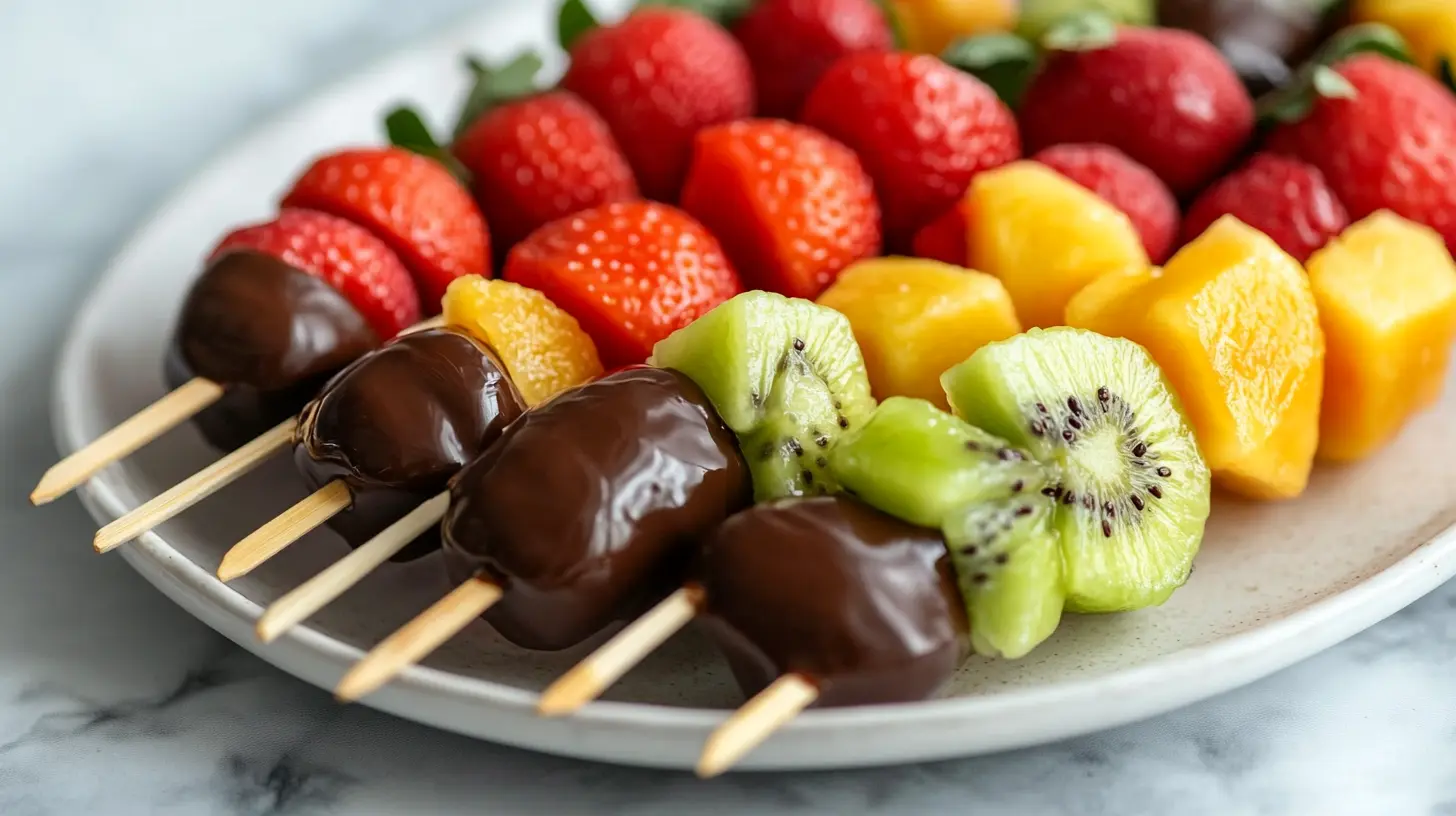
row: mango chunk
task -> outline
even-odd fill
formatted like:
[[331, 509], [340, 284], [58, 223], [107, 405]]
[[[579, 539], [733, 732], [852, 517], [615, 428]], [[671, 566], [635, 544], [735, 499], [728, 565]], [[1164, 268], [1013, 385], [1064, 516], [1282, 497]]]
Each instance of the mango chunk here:
[[443, 299], [443, 316], [446, 324], [462, 328], [494, 349], [527, 405], [536, 405], [564, 390], [600, 376], [604, 371], [593, 342], [574, 318], [558, 307], [539, 291], [503, 280], [493, 280], [473, 275], [456, 279], [449, 286]]
[[817, 302], [845, 315], [861, 348], [874, 395], [878, 400], [899, 396], [922, 398], [946, 410], [950, 409], [940, 382], [941, 374], [985, 344], [1013, 336], [1022, 330], [1010, 298], [1001, 282], [988, 275], [939, 262], [916, 258], [893, 257], [861, 261], [847, 268]]
[[1160, 275], [1105, 284], [1113, 296], [1101, 298], [1095, 290], [1069, 310], [1076, 326], [1133, 340], [1148, 349], [1174, 386], [1193, 423], [1198, 442], [1218, 484], [1228, 490], [1254, 498], [1277, 499], [1297, 496], [1306, 488], [1318, 442], [1320, 401], [1323, 393], [1325, 341], [1313, 292], [1302, 267], [1267, 236], [1227, 215], [1170, 259]]
[[998, 277], [1008, 290], [1022, 323], [1028, 327], [1062, 326], [1068, 300], [1090, 282], [1110, 271], [1146, 269], [1150, 264], [1139, 235], [1126, 215], [1100, 197], [1042, 164], [1023, 160], [977, 175], [968, 193], [967, 244], [971, 267]]
[[1348, 228], [1340, 237], [1310, 258], [1308, 270], [1327, 342], [1325, 394], [1321, 416], [1319, 458], [1336, 461], [1352, 461], [1366, 457], [1390, 441], [1413, 414], [1437, 400], [1444, 385], [1451, 344], [1456, 338], [1456, 266], [1440, 235], [1428, 228], [1383, 210]]

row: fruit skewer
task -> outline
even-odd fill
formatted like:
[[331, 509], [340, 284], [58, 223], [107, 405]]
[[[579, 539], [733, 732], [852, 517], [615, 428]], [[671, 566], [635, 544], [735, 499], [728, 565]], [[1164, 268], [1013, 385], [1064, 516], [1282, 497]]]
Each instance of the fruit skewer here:
[[[524, 401], [506, 373], [506, 367], [486, 343], [457, 327], [448, 326], [404, 335], [359, 359], [339, 374], [302, 410], [293, 439], [296, 466], [315, 492], [239, 542], [224, 557], [217, 573], [224, 582], [242, 576], [313, 528], [327, 522], [349, 543], [363, 543], [441, 490], [462, 465], [488, 448], [525, 408]], [[423, 536], [410, 551], [395, 556], [409, 559], [434, 550], [436, 542]]]
[[[733, 439], [701, 391], [688, 377], [663, 369], [634, 366], [581, 386], [525, 412], [488, 451], [463, 469], [452, 482], [441, 532], [446, 565], [457, 589], [378, 645], [345, 676], [336, 690], [341, 699], [352, 700], [368, 694], [482, 615], [505, 638], [526, 649], [566, 649], [650, 605], [677, 583], [696, 543], [733, 513], [750, 504], [749, 473]], [[271, 609], [261, 627], [272, 630], [278, 616]], [[423, 510], [418, 518], [399, 522], [398, 528], [429, 520]], [[397, 540], [403, 536], [395, 529], [379, 537]]]

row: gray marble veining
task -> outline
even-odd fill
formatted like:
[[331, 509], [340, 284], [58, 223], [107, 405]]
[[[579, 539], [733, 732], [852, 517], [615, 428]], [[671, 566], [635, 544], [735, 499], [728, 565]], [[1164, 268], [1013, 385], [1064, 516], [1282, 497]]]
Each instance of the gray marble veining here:
[[687, 775], [633, 770], [539, 756], [444, 734], [332, 699], [250, 657], [177, 609], [116, 558], [97, 558], [85, 545], [95, 528], [73, 498], [36, 510], [24, 502], [35, 477], [54, 457], [46, 415], [57, 344], [83, 292], [106, 258], [177, 183], [256, 119], [462, 13], [482, 6], [482, 0], [416, 2], [145, 0], [124, 3], [11, 0], [0, 4], [0, 324], [7, 352], [0, 356], [0, 738], [0, 812], [8, 816], [139, 814], [632, 813], [772, 813], [1179, 814], [1183, 816], [1262, 816], [1266, 814], [1456, 814], [1456, 587], [1448, 587], [1342, 646], [1246, 689], [1143, 724], [1054, 746], [980, 759], [857, 772], [739, 776], [703, 783]]

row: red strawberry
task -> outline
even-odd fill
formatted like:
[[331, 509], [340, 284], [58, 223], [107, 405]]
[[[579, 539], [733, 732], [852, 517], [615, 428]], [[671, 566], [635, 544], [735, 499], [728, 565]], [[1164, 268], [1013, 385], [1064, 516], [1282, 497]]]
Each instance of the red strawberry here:
[[846, 54], [863, 51], [890, 51], [893, 47], [893, 38], [883, 12], [873, 0], [762, 0], [735, 24], [733, 32], [745, 50], [755, 76], [759, 116], [793, 118], [798, 115], [809, 92], [833, 62]]
[[608, 368], [644, 361], [658, 341], [742, 290], [739, 281], [715, 238], [688, 214], [664, 204], [638, 201], [607, 204], [549, 223], [515, 246], [507, 257], [504, 278], [537, 289], [577, 319], [596, 344], [603, 363]]
[[489, 241], [484, 221], [469, 193], [443, 165], [405, 150], [391, 147], [346, 150], [322, 157], [306, 170], [283, 200], [283, 206], [315, 209], [346, 218], [372, 230], [399, 255], [411, 272], [426, 314], [438, 314], [445, 289], [453, 279], [470, 274], [489, 275]]
[[453, 152], [471, 173], [474, 191], [499, 249], [508, 248], [545, 223], [593, 206], [637, 197], [638, 191], [632, 172], [605, 123], [589, 106], [570, 93], [558, 91], [527, 98], [490, 110], [474, 122], [453, 146]]
[[1456, 97], [1415, 68], [1373, 55], [1361, 55], [1341, 63], [1334, 69], [1354, 88], [1354, 98], [1317, 98], [1309, 115], [1298, 123], [1281, 126], [1271, 134], [1267, 149], [1296, 156], [1319, 169], [1352, 218], [1359, 219], [1386, 208], [1406, 218], [1427, 225], [1443, 235], [1449, 247], [1456, 251], [1456, 134]]
[[1317, 168], [1296, 159], [1272, 154], [1259, 154], [1237, 171], [1214, 183], [1191, 206], [1183, 222], [1183, 238], [1185, 242], [1198, 237], [1218, 218], [1230, 214], [1267, 235], [1301, 263], [1350, 225], [1350, 219], [1343, 205], [1330, 189], [1323, 175]]
[[1195, 34], [1170, 29], [1125, 27], [1117, 30], [1112, 43], [1089, 50], [1052, 52], [1028, 87], [1020, 105], [1021, 121], [1028, 149], [1037, 150], [1059, 143], [1102, 143], [1114, 146], [1158, 175], [1179, 196], [1193, 193], [1211, 180], [1235, 157], [1250, 137], [1254, 122], [1253, 103], [1237, 75], [1213, 45]]
[[964, 198], [917, 232], [912, 239], [911, 250], [912, 255], [963, 267], [968, 264], [969, 254], [968, 241], [969, 205], [968, 198]]
[[886, 244], [896, 250], [908, 246], [915, 231], [945, 211], [960, 197], [976, 172], [1003, 164], [1020, 156], [1020, 139], [1012, 113], [983, 82], [950, 67], [933, 56], [896, 53], [858, 53], [841, 59], [825, 74], [804, 105], [803, 121], [851, 147], [858, 155], [871, 176], [883, 211]]
[[595, 28], [581, 35], [570, 47], [571, 64], [560, 84], [592, 105], [607, 122], [635, 172], [643, 193], [651, 198], [676, 201], [689, 160], [693, 135], [703, 127], [746, 117], [753, 111], [753, 77], [746, 57], [737, 42], [716, 23], [690, 12], [668, 8], [650, 8], [637, 11], [615, 26]]
[[747, 286], [775, 291], [792, 297], [815, 298], [849, 263], [878, 254], [880, 246], [879, 210], [871, 182], [852, 150], [810, 128], [777, 120], [746, 120], [700, 131], [682, 198], [682, 207], [718, 237]]
[[1180, 214], [1176, 200], [1165, 184], [1151, 171], [1114, 147], [1095, 144], [1062, 144], [1040, 151], [1033, 158], [1093, 192], [1125, 213], [1139, 232], [1146, 251], [1153, 263], [1162, 263], [1170, 254], [1177, 236]]
[[251, 249], [275, 256], [292, 266], [319, 278], [341, 293], [369, 323], [381, 339], [387, 339], [421, 320], [419, 299], [408, 272], [392, 250], [367, 230], [341, 218], [319, 212], [301, 209], [284, 209], [274, 221], [242, 227], [225, 236], [212, 254], [214, 258], [230, 249]]

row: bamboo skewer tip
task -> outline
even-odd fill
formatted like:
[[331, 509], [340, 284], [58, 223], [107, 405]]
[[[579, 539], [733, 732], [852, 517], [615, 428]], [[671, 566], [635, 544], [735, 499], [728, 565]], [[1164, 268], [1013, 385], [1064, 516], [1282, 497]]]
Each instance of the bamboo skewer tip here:
[[217, 577], [224, 583], [246, 575], [306, 534], [321, 525], [333, 516], [349, 507], [352, 501], [349, 489], [343, 481], [334, 481], [326, 485], [263, 525], [233, 546], [224, 556], [217, 570]]
[[814, 702], [818, 696], [818, 688], [799, 674], [788, 674], [779, 678], [736, 711], [710, 735], [695, 769], [700, 778], [710, 778], [725, 772], [785, 724]]

